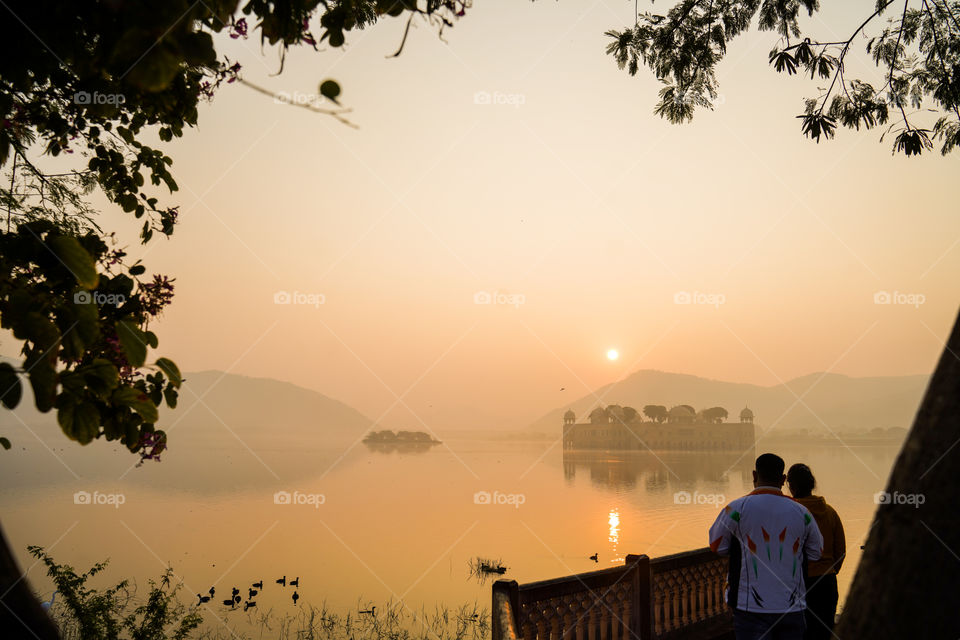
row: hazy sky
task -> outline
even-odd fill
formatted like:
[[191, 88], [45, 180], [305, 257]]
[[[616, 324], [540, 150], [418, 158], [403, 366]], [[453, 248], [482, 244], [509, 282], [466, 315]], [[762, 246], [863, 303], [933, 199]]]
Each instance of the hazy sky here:
[[[200, 126], [169, 148], [180, 187], [181, 223], [171, 241], [157, 240], [146, 251], [147, 268], [176, 276], [176, 300], [158, 326], [161, 350], [186, 370], [219, 369], [292, 381], [344, 401], [391, 427], [419, 427], [421, 421], [451, 421], [460, 410], [521, 423], [641, 367], [766, 384], [825, 369], [857, 376], [931, 372], [957, 310], [960, 224], [954, 192], [959, 156], [891, 157], [889, 139], [879, 144], [880, 132], [839, 132], [836, 140], [818, 145], [800, 135], [801, 97], [816, 94], [816, 82], [776, 74], [766, 62], [775, 37], [753, 32], [735, 41], [719, 71], [722, 95], [715, 112], [699, 112], [692, 125], [673, 126], [651, 114], [660, 84], [644, 69], [633, 79], [604, 54], [606, 30], [632, 23], [633, 1], [479, 2], [441, 41], [425, 23], [412, 30], [402, 56], [390, 59], [402, 36], [403, 22], [394, 19], [349, 36], [343, 50], [291, 51], [281, 76], [275, 51], [261, 52], [258, 41], [222, 41], [225, 51], [243, 64], [243, 77], [278, 91], [312, 93], [323, 78], [338, 79], [357, 130], [231, 84], [200, 112]], [[847, 33], [875, 3], [863, 0], [825, 9], [813, 30], [825, 37]], [[273, 303], [278, 291], [323, 295], [323, 305]], [[922, 304], [874, 304], [879, 291], [922, 295]], [[475, 293], [485, 291], [522, 304], [475, 304]], [[877, 77], [860, 46], [849, 64]], [[132, 229], [130, 217], [110, 211], [109, 223]], [[676, 304], [685, 291], [702, 304]], [[478, 104], [477, 92], [486, 92], [492, 104]]]

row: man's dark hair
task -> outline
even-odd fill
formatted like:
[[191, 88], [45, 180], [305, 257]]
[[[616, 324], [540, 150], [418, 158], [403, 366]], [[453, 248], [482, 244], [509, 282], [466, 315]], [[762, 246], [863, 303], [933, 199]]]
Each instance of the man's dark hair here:
[[779, 485], [784, 472], [785, 464], [784, 460], [775, 454], [769, 453], [765, 453], [757, 457], [755, 467], [759, 481], [767, 482]]
[[789, 484], [791, 492], [795, 498], [803, 498], [811, 495], [812, 491], [816, 485], [815, 477], [810, 469], [806, 464], [798, 463], [791, 466], [787, 474], [787, 481]]

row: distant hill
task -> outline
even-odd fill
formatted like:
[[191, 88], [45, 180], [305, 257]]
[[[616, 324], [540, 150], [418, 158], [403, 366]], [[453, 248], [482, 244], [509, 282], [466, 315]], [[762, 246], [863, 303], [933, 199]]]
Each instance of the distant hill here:
[[[318, 392], [273, 379], [252, 377], [216, 371], [184, 373], [185, 382], [180, 394], [178, 406], [174, 411], [162, 406], [159, 424], [181, 443], [215, 440], [236, 442], [237, 438], [278, 441], [287, 440], [337, 442], [356, 440], [368, 432], [374, 422], [351, 407]], [[24, 396], [14, 414], [6, 410], [0, 411], [0, 428], [8, 434], [22, 428], [22, 423], [43, 428], [43, 434], [54, 432], [60, 438], [55, 413], [42, 414], [35, 410], [29, 385], [24, 385]]]
[[10, 438], [14, 450], [0, 452], [0, 485], [11, 488], [63, 483], [96, 483], [108, 487], [121, 482], [189, 491], [226, 492], [278, 483], [283, 488], [334, 467], [352, 464], [354, 458], [343, 459], [373, 427], [371, 420], [349, 406], [317, 392], [280, 381], [212, 371], [185, 373], [185, 384], [176, 410], [161, 408], [159, 425], [169, 433], [170, 447], [160, 463], [149, 462], [134, 471], [131, 466], [139, 459], [117, 443], [96, 441], [85, 447], [67, 440], [58, 426], [55, 413], [37, 413], [27, 384], [20, 404], [14, 412], [0, 408], [0, 434]]
[[559, 432], [563, 413], [570, 408], [576, 413], [578, 422], [585, 422], [590, 411], [599, 404], [616, 404], [635, 407], [639, 412], [647, 404], [665, 405], [669, 408], [678, 404], [689, 404], [699, 409], [720, 405], [729, 411], [732, 420], [737, 420], [741, 409], [748, 405], [754, 412], [757, 424], [764, 429], [773, 427], [775, 433], [807, 429], [813, 433], [828, 433], [826, 426], [837, 433], [863, 431], [875, 428], [910, 427], [929, 379], [929, 375], [857, 378], [833, 373], [808, 375], [790, 380], [784, 384], [769, 386], [726, 382], [688, 375], [641, 369], [620, 381], [599, 388], [595, 392], [549, 412], [528, 427], [531, 432]]

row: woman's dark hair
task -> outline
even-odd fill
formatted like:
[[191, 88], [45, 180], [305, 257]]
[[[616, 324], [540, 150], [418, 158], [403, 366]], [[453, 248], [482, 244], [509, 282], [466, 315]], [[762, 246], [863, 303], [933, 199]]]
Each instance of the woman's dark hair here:
[[801, 498], [810, 496], [816, 484], [815, 478], [810, 469], [806, 464], [798, 463], [791, 466], [787, 474], [787, 480], [790, 490], [794, 497]]

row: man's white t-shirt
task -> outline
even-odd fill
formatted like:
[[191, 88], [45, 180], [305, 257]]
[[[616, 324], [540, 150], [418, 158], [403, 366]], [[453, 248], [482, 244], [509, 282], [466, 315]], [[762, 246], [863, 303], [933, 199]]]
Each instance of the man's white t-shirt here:
[[[710, 548], [720, 555], [728, 555], [732, 544], [740, 544], [741, 556], [735, 607], [742, 611], [765, 613], [780, 613], [800, 611], [806, 608], [802, 564], [805, 553], [806, 560], [817, 560], [822, 556], [823, 538], [812, 515], [804, 506], [771, 487], [760, 487], [747, 495], [732, 501], [720, 513], [709, 531]], [[731, 601], [733, 594], [727, 593], [727, 602]]]

